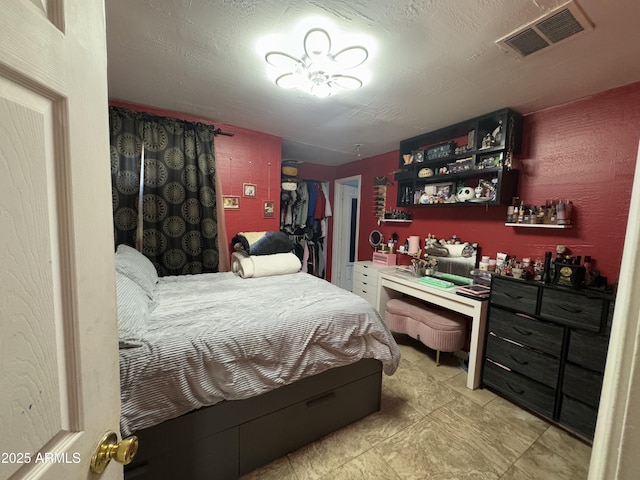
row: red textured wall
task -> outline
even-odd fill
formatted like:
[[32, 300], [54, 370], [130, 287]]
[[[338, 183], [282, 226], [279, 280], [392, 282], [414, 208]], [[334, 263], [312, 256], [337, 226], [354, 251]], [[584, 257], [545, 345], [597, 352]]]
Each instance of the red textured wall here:
[[[415, 220], [410, 224], [383, 224], [378, 227], [374, 214], [366, 209], [372, 202], [373, 176], [387, 174], [398, 166], [398, 150], [340, 167], [339, 177], [362, 174], [363, 210], [359, 243], [359, 259], [369, 259], [371, 252], [367, 236], [372, 229], [378, 228], [387, 238], [396, 231], [403, 242], [408, 235], [420, 235], [423, 239], [429, 232], [443, 238], [456, 234], [461, 240], [478, 242], [482, 253], [494, 258], [497, 252], [505, 252], [518, 257], [543, 257], [546, 250], [555, 251], [555, 245], [567, 245], [575, 255], [592, 255], [596, 267], [612, 282], [617, 280], [624, 241], [631, 189], [640, 136], [640, 82], [532, 114], [525, 117], [523, 152], [516, 157], [515, 167], [520, 170], [519, 194], [525, 203], [541, 205], [547, 199], [561, 198], [572, 200], [575, 207], [574, 228], [565, 230], [504, 227], [506, 207], [471, 206], [467, 207], [411, 208]], [[393, 205], [397, 190], [395, 185], [388, 187], [388, 206]]]
[[[224, 130], [236, 133], [234, 137], [216, 136], [215, 142], [216, 154], [216, 163], [220, 172], [223, 195], [240, 196], [240, 210], [226, 210], [225, 217], [229, 239], [239, 231], [260, 231], [279, 230], [280, 175], [281, 167], [281, 138], [258, 132], [216, 123]], [[251, 183], [257, 186], [256, 197], [243, 197], [243, 183]], [[273, 201], [275, 209], [273, 218], [264, 218], [263, 207], [264, 201]]]
[[[271, 135], [181, 113], [115, 101], [110, 101], [110, 106], [117, 106], [190, 121], [211, 124], [225, 132], [235, 133], [233, 137], [217, 135], [214, 142], [217, 168], [221, 179], [223, 195], [240, 196], [239, 209], [224, 211], [229, 240], [239, 231], [263, 231], [279, 229], [279, 218], [278, 214], [280, 195], [281, 139]], [[263, 201], [274, 201], [276, 211], [273, 218], [263, 218]], [[257, 186], [256, 197], [243, 197], [243, 183], [251, 183]]]
[[[359, 260], [372, 258], [367, 234], [376, 227], [387, 237], [397, 231], [402, 241], [409, 235], [448, 237], [455, 234], [463, 240], [477, 242], [482, 252], [494, 258], [498, 250], [518, 257], [543, 257], [545, 252], [560, 244], [570, 247], [575, 255], [591, 255], [597, 268], [613, 282], [618, 278], [629, 206], [630, 195], [640, 136], [640, 82], [525, 116], [523, 152], [515, 158], [514, 166], [520, 170], [519, 196], [527, 203], [541, 205], [546, 199], [561, 198], [572, 200], [575, 206], [574, 228], [567, 230], [553, 230], [505, 227], [506, 207], [471, 206], [467, 207], [413, 208], [414, 221], [410, 224], [383, 224], [379, 226], [372, 210], [373, 182], [375, 176], [388, 175], [397, 168], [399, 151], [393, 151], [338, 167], [329, 167], [307, 163], [300, 165], [298, 177], [331, 182], [330, 198], [333, 202], [333, 180], [354, 175], [362, 175], [362, 200], [360, 224]], [[236, 211], [227, 210], [226, 218], [229, 235], [245, 230], [275, 230], [279, 228], [278, 214], [272, 219], [262, 219], [262, 201], [272, 198], [279, 207], [279, 187], [281, 140], [277, 137], [215, 122], [216, 127], [235, 133], [234, 137], [216, 136], [215, 147], [225, 195], [240, 195], [241, 209]], [[113, 102], [110, 104], [206, 123], [211, 121], [173, 112]], [[256, 199], [242, 197], [242, 183], [250, 182], [258, 185]], [[388, 187], [388, 208], [394, 207], [397, 190], [395, 184]], [[271, 191], [267, 193], [268, 171], [271, 171]], [[330, 222], [328, 249], [330, 255], [332, 230]], [[251, 176], [247, 169], [251, 158]], [[331, 259], [329, 254], [328, 262], [329, 276]]]

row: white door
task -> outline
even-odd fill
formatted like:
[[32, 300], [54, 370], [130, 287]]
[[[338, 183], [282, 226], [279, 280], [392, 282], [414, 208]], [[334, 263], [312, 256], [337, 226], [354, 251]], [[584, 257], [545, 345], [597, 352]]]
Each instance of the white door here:
[[112, 462], [101, 476], [88, 473], [93, 449], [107, 430], [119, 431], [119, 390], [109, 155], [105, 20], [103, 0], [3, 0], [0, 15], [0, 430], [0, 479], [121, 479], [122, 467]]
[[335, 183], [335, 189], [333, 227], [332, 269], [331, 282], [351, 292], [353, 283], [353, 273], [354, 263], [357, 259], [360, 206], [360, 176], [338, 179]]
[[610, 339], [589, 471], [589, 480], [636, 480], [640, 471], [640, 388], [640, 305], [640, 277], [638, 273], [640, 269], [640, 145], [639, 145], [619, 279]]

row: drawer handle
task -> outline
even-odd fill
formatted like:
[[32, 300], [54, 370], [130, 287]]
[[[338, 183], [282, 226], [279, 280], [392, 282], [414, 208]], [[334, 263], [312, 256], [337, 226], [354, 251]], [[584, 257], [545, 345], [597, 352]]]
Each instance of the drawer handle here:
[[510, 292], [505, 292], [505, 295], [510, 298], [513, 299], [521, 299], [524, 297], [520, 295], [515, 295], [508, 293]]
[[319, 404], [332, 399], [336, 396], [336, 392], [332, 391], [328, 393], [315, 398], [310, 400], [306, 402], [306, 406], [309, 408], [313, 407]]
[[577, 309], [565, 307], [561, 305], [558, 305], [559, 308], [570, 313], [577, 314], [582, 313], [582, 311], [581, 309]]
[[514, 388], [508, 381], [506, 383], [510, 390], [519, 395], [521, 395], [525, 393], [525, 390], [518, 389]]
[[522, 330], [515, 326], [512, 326], [513, 329], [520, 334], [526, 336], [532, 335], [533, 332], [527, 331]]
[[520, 360], [516, 358], [513, 354], [509, 354], [510, 357], [517, 363], [521, 365], [528, 365], [529, 363], [528, 361], [524, 360]]

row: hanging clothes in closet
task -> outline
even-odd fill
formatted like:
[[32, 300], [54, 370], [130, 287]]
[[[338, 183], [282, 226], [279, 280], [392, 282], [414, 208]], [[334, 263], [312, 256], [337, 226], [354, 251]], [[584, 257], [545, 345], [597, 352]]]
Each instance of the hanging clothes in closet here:
[[294, 243], [296, 255], [301, 259], [304, 271], [322, 278], [326, 278], [326, 242], [328, 218], [332, 216], [332, 211], [329, 199], [329, 183], [312, 180], [297, 180], [297, 186], [294, 190], [290, 184], [281, 191], [280, 230], [288, 233]]

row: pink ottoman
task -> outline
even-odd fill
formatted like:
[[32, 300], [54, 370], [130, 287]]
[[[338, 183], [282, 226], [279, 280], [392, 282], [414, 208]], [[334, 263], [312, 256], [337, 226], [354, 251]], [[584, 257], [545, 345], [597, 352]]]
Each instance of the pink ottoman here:
[[466, 317], [455, 312], [435, 307], [411, 298], [391, 299], [386, 303], [385, 316], [385, 322], [392, 332], [407, 334], [432, 349], [436, 350], [436, 364], [439, 365], [440, 351], [453, 352], [462, 348], [465, 343], [467, 323]]

